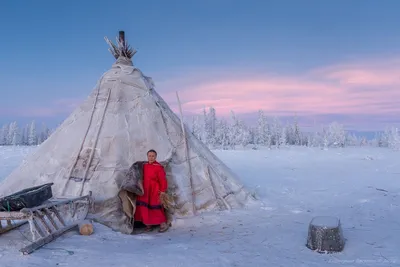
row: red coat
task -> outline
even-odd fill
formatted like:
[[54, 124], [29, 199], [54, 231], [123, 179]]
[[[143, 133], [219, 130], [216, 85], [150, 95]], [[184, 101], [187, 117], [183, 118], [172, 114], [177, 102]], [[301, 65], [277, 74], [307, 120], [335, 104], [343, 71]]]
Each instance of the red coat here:
[[159, 197], [161, 192], [166, 192], [168, 185], [166, 178], [166, 174], [163, 166], [157, 162], [152, 163], [148, 163], [144, 164], [143, 169], [143, 182], [144, 196], [137, 196], [136, 205], [135, 217], [135, 221], [140, 221], [147, 225], [158, 225], [162, 223], [167, 221], [164, 210]]

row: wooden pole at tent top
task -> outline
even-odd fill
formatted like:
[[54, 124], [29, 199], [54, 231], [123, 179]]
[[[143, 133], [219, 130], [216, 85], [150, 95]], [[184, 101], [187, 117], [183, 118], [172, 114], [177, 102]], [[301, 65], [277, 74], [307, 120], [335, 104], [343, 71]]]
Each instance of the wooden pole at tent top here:
[[123, 31], [119, 31], [119, 40], [123, 47], [124, 45], [125, 47], [125, 32]]
[[196, 215], [197, 213], [195, 203], [195, 194], [193, 186], [193, 181], [192, 176], [191, 165], [189, 157], [189, 150], [187, 142], [187, 138], [183, 120], [183, 116], [181, 104], [178, 93], [176, 90], [176, 95], [179, 107], [181, 124], [182, 129], [183, 133], [185, 149], [185, 155], [188, 167], [188, 171], [189, 175], [191, 189], [192, 201], [193, 207], [192, 205], [193, 210], [193, 214]]

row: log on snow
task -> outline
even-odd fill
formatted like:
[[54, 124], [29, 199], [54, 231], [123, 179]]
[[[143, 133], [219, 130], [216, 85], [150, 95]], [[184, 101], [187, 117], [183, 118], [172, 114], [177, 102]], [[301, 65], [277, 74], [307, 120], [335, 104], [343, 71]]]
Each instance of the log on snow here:
[[90, 221], [86, 220], [85, 220], [79, 223], [79, 232], [82, 236], [83, 235], [87, 236], [92, 234], [94, 230], [93, 229], [93, 225]]

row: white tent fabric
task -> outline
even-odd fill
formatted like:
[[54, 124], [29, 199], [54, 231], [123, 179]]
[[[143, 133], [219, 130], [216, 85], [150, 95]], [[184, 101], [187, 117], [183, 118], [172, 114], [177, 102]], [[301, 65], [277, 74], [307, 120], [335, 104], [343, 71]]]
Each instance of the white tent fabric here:
[[121, 205], [117, 196], [119, 189], [115, 181], [117, 177], [123, 175], [135, 161], [146, 160], [146, 152], [150, 149], [155, 149], [158, 153], [157, 161], [169, 161], [166, 169], [169, 186], [169, 192], [175, 196], [176, 209], [174, 213], [178, 216], [193, 215], [193, 200], [197, 212], [219, 209], [226, 209], [242, 207], [254, 199], [238, 180], [234, 173], [201, 142], [186, 129], [186, 136], [188, 155], [186, 155], [185, 137], [182, 130], [180, 118], [172, 111], [154, 89], [154, 85], [151, 78], [144, 76], [140, 70], [132, 65], [132, 61], [128, 58], [120, 57], [101, 78], [95, 88], [83, 104], [75, 110], [47, 140], [0, 184], [0, 196], [4, 196], [25, 188], [53, 181], [53, 195], [60, 197], [85, 195], [91, 190], [96, 202], [96, 215], [98, 220], [122, 232], [130, 232], [130, 228], [126, 224], [126, 219], [121, 211]]

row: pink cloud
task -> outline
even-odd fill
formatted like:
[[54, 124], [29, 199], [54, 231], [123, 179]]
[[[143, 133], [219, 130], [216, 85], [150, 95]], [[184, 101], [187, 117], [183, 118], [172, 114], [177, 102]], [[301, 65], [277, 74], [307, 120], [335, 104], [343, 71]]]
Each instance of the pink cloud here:
[[382, 60], [383, 59], [365, 60], [362, 62], [336, 65], [323, 68], [313, 71], [314, 76], [315, 74], [342, 85], [352, 87], [385, 87], [400, 86], [400, 60], [397, 58]]
[[[386, 114], [395, 112], [400, 115], [400, 108], [398, 104], [400, 97], [400, 61], [396, 60], [380, 61], [346, 64], [313, 70], [294, 76], [284, 76], [270, 75], [269, 73], [253, 75], [249, 73], [239, 73], [223, 74], [217, 80], [213, 75], [211, 81], [207, 79], [208, 72], [202, 72], [202, 79], [198, 79], [199, 73], [194, 74], [197, 80], [201, 80], [201, 83], [184, 84], [170, 80], [166, 86], [171, 90], [178, 88], [184, 88], [179, 91], [184, 111], [199, 112], [205, 107], [213, 106], [219, 115], [228, 115], [231, 109], [238, 113], [249, 113], [263, 109], [266, 113], [278, 115], [290, 113], [315, 115], [320, 114]], [[176, 106], [175, 92], [168, 93], [164, 88], [163, 97], [169, 102], [173, 102]], [[185, 74], [188, 81], [191, 75]]]
[[352, 86], [352, 85], [373, 87], [378, 86], [394, 86], [400, 84], [400, 68], [397, 70], [382, 70], [374, 69], [376, 70], [356, 69], [348, 69], [340, 70], [328, 73], [326, 77], [330, 79], [335, 80], [344, 85]]
[[[206, 68], [183, 72], [175, 71], [173, 76], [170, 72], [161, 79], [153, 75], [157, 90], [175, 112], [179, 112], [175, 93], [178, 89], [184, 114], [201, 113], [203, 107], [213, 106], [217, 111], [218, 115], [227, 116], [232, 109], [238, 114], [254, 113], [262, 109], [269, 115], [287, 116], [289, 114], [303, 116], [317, 116], [323, 114], [341, 114], [358, 118], [365, 118], [373, 115], [382, 118], [386, 116], [400, 116], [400, 107], [398, 103], [400, 99], [400, 59], [374, 59], [342, 64], [315, 69], [294, 75], [279, 75], [266, 72], [254, 72], [248, 71], [244, 68], [237, 70], [230, 68], [222, 70]], [[60, 114], [67, 115], [83, 101], [85, 97], [59, 99], [45, 107], [32, 107], [18, 110], [20, 115], [35, 116], [55, 116]], [[351, 117], [346, 117], [349, 121]]]

